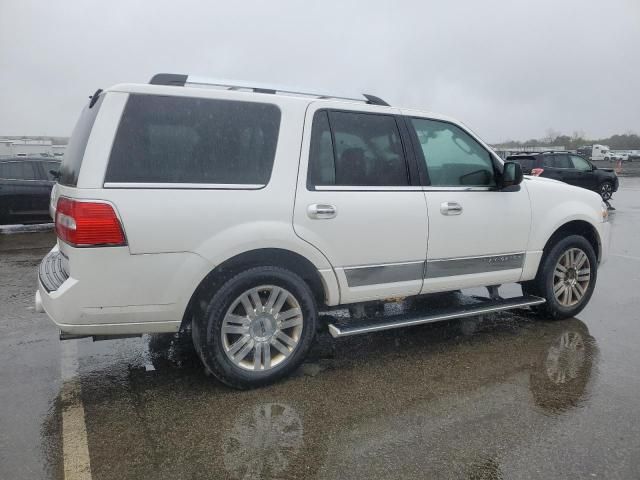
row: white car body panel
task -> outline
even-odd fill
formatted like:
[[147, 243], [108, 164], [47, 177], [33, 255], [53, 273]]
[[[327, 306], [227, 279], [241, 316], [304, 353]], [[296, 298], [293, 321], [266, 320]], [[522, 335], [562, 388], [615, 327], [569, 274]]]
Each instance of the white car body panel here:
[[[600, 200], [596, 193], [541, 178], [526, 178], [518, 192], [444, 190], [420, 187], [308, 190], [306, 184], [312, 119], [316, 109], [325, 108], [417, 116], [459, 123], [440, 115], [346, 101], [320, 100], [292, 96], [185, 87], [122, 84], [107, 90], [87, 144], [76, 188], [57, 184], [52, 193], [52, 215], [59, 196], [111, 202], [123, 226], [128, 246], [101, 248], [74, 248], [59, 240], [56, 248], [67, 258], [69, 278], [56, 290], [48, 293], [40, 281], [36, 302], [66, 334], [109, 335], [178, 331], [195, 288], [214, 268], [238, 255], [258, 249], [282, 249], [303, 256], [317, 269], [322, 281], [327, 306], [526, 280], [535, 277], [547, 239], [569, 220], [583, 220], [598, 230], [604, 262], [609, 239], [609, 224], [602, 222]], [[115, 134], [129, 94], [136, 93], [266, 102], [281, 109], [281, 125], [272, 173], [267, 185], [104, 184], [104, 179]], [[430, 277], [430, 269], [461, 260], [463, 265], [504, 262], [515, 267]], [[335, 204], [338, 214], [332, 219], [311, 219], [306, 211], [310, 204]], [[439, 213], [442, 202], [457, 202], [463, 206], [463, 214], [449, 217]], [[471, 133], [490, 152], [488, 145]]]

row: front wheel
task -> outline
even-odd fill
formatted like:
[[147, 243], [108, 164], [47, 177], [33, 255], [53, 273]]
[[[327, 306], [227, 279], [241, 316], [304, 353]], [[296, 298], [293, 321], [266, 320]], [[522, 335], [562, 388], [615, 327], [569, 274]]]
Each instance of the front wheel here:
[[610, 200], [613, 194], [613, 185], [610, 181], [605, 181], [600, 185], [599, 192], [603, 200], [606, 201]]
[[250, 269], [238, 274], [222, 285], [209, 302], [204, 315], [193, 322], [193, 338], [195, 346], [206, 368], [224, 383], [235, 388], [249, 388], [269, 384], [285, 376], [299, 366], [309, 349], [315, 335], [317, 313], [313, 295], [307, 283], [295, 273], [279, 267], [265, 266]]
[[587, 304], [594, 290], [597, 276], [597, 258], [592, 246], [583, 236], [571, 235], [560, 240], [548, 251], [541, 261], [536, 278], [523, 284], [523, 293], [540, 296], [546, 299], [546, 303], [536, 309], [545, 318], [555, 319], [569, 318], [578, 314]]

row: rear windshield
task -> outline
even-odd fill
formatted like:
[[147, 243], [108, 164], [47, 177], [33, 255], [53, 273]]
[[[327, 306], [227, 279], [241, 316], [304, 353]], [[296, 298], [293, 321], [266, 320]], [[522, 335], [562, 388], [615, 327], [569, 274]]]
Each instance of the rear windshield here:
[[101, 105], [104, 95], [100, 95], [96, 103], [90, 109], [89, 105], [85, 106], [71, 136], [60, 168], [60, 173], [59, 184], [70, 186], [77, 186], [78, 177], [85, 151], [91, 131]]
[[281, 116], [277, 106], [269, 104], [210, 99], [132, 94], [127, 102], [113, 145], [105, 182], [130, 183], [181, 183], [267, 185], [270, 177], [275, 155]]
[[531, 171], [535, 166], [536, 160], [532, 157], [508, 157], [506, 160], [515, 162], [519, 164], [524, 172]]

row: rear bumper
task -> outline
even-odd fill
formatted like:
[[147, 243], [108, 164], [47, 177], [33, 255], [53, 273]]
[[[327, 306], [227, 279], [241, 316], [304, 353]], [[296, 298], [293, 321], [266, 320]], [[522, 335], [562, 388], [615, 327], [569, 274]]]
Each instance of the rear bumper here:
[[70, 252], [72, 258], [67, 266], [60, 258], [61, 253], [56, 245], [44, 259], [39, 270], [38, 287], [35, 297], [35, 307], [37, 311], [46, 313], [63, 333], [78, 335], [118, 335], [175, 332], [179, 329], [186, 306], [199, 281], [210, 271], [210, 264], [197, 255], [186, 253], [143, 255], [130, 255], [127, 248], [94, 249], [90, 251]]

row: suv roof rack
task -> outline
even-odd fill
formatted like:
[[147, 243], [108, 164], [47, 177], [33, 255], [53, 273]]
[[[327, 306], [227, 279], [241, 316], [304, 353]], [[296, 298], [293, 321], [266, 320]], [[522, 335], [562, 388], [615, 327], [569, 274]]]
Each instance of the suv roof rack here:
[[225, 88], [229, 90], [251, 90], [256, 93], [262, 93], [271, 94], [280, 93], [304, 96], [311, 96], [323, 99], [337, 99], [364, 102], [368, 104], [384, 106], [390, 106], [387, 102], [376, 96], [368, 94], [362, 94], [363, 98], [344, 96], [340, 96], [324, 93], [301, 91], [292, 88], [265, 84], [250, 83], [244, 81], [232, 80], [214, 79], [180, 74], [160, 73], [153, 76], [149, 83], [153, 85], [180, 86], [207, 86]]

